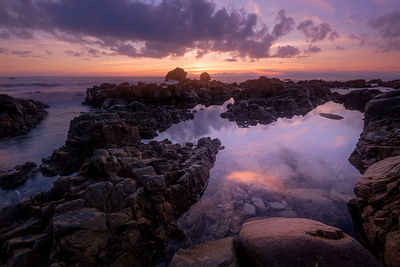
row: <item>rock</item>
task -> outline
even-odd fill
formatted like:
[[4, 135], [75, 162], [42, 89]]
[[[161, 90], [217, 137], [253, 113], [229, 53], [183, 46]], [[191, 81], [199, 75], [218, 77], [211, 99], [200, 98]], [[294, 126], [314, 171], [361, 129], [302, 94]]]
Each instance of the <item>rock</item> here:
[[337, 93], [332, 94], [332, 99], [336, 102], [344, 105], [345, 108], [351, 110], [357, 110], [361, 112], [364, 112], [366, 104], [377, 95], [381, 94], [381, 91], [376, 89], [365, 89], [363, 90], [356, 90], [344, 95], [341, 95]]
[[367, 247], [380, 258], [384, 260], [387, 266], [397, 266], [400, 248], [399, 222], [400, 210], [400, 194], [399, 190], [400, 184], [400, 156], [385, 159], [378, 162], [369, 167], [364, 174], [356, 183], [354, 189], [356, 198], [349, 203], [350, 210], [354, 225], [356, 237], [365, 247]]
[[36, 164], [32, 162], [26, 162], [25, 164], [16, 166], [13, 170], [4, 171], [0, 171], [0, 186], [3, 190], [7, 190], [18, 186], [26, 182], [26, 181], [31, 174], [32, 174], [36, 167]]
[[253, 80], [249, 80], [239, 86], [244, 89], [237, 95], [235, 95], [235, 100], [243, 99], [260, 98], [264, 98], [269, 97], [277, 93], [284, 88], [283, 82], [278, 79], [270, 79], [266, 77], [262, 76], [257, 79]]
[[58, 178], [49, 191], [39, 193], [22, 201], [15, 206], [4, 210], [0, 214], [0, 265], [11, 264], [18, 266], [66, 266], [82, 265], [87, 266], [129, 266], [133, 264], [140, 266], [153, 266], [166, 249], [169, 239], [184, 239], [185, 233], [177, 227], [176, 219], [183, 215], [202, 195], [206, 186], [221, 143], [218, 139], [204, 138], [197, 147], [174, 144], [167, 140], [161, 142], [153, 141], [147, 144], [134, 142], [116, 146], [108, 145], [95, 151], [87, 158], [77, 176]]
[[0, 94], [0, 138], [10, 137], [25, 133], [29, 130], [38, 125], [40, 121], [44, 119], [48, 114], [45, 110], [48, 106], [33, 100], [29, 100], [17, 99], [10, 96], [4, 94]]
[[206, 72], [202, 73], [201, 72], [200, 79], [202, 81], [210, 81], [211, 79], [210, 75]]
[[232, 236], [224, 239], [215, 241], [211, 241], [204, 244], [200, 245], [187, 249], [181, 249], [177, 251], [172, 260], [169, 266], [174, 267], [182, 266], [183, 267], [198, 266], [198, 267], [225, 266], [230, 267], [237, 266], [237, 261], [235, 253], [234, 243]]
[[269, 202], [269, 207], [274, 210], [278, 211], [286, 209], [286, 206], [280, 202]]
[[252, 217], [256, 216], [256, 207], [254, 205], [247, 203], [245, 203], [243, 208], [243, 212], [244, 216], [248, 217]]
[[320, 116], [330, 119], [335, 120], [342, 120], [343, 118], [344, 117], [335, 114], [325, 113], [319, 113]]
[[355, 240], [338, 229], [309, 219], [293, 218], [273, 218], [254, 220], [243, 224], [235, 241], [239, 263], [248, 266], [381, 266], [381, 264], [365, 249]]
[[392, 92], [381, 94], [372, 99], [366, 106], [365, 111], [364, 128], [356, 148], [348, 160], [362, 173], [370, 166], [379, 161], [389, 157], [400, 156], [400, 132], [399, 128], [400, 114], [400, 91], [392, 91]]
[[268, 214], [266, 213], [268, 212], [266, 207], [262, 199], [258, 198], [254, 198], [251, 200], [254, 205], [256, 208], [257, 214], [262, 215]]
[[173, 80], [178, 81], [184, 81], [186, 79], [187, 73], [182, 69], [177, 67], [173, 70], [169, 72], [168, 73], [166, 76], [165, 81]]

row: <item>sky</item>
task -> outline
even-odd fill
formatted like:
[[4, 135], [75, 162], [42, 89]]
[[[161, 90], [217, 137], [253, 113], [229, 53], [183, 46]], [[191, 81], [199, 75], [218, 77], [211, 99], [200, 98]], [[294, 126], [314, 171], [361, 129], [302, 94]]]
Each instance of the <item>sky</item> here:
[[116, 76], [163, 76], [168, 71], [179, 66], [194, 76], [206, 71], [215, 76], [262, 75], [281, 77], [294, 76], [312, 78], [328, 76], [400, 78], [400, 0], [0, 0], [0, 75], [43, 75]]

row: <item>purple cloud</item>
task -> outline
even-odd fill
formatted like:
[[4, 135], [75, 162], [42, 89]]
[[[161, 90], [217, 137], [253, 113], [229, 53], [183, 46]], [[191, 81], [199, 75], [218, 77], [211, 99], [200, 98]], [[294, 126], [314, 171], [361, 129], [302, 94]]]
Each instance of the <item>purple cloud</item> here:
[[[327, 23], [322, 23], [316, 26], [312, 20], [304, 20], [298, 25], [297, 30], [298, 30], [303, 33], [306, 38], [307, 42], [316, 42], [324, 40], [332, 30], [329, 24]], [[331, 40], [339, 37], [338, 33], [336, 31], [332, 32], [330, 38]]]
[[394, 10], [389, 13], [385, 15], [369, 20], [367, 24], [368, 26], [377, 31], [383, 40], [383, 44], [378, 44], [381, 50], [386, 51], [400, 51], [400, 10]]
[[198, 50], [200, 55], [211, 51], [231, 53], [233, 57], [264, 58], [270, 57], [269, 51], [271, 46], [279, 38], [287, 34], [294, 29], [294, 20], [286, 15], [284, 10], [279, 11], [277, 18], [278, 22], [270, 31], [267, 26], [260, 23], [258, 15], [251, 13], [247, 14], [233, 10], [229, 11], [225, 8], [217, 9], [216, 5], [206, 0], [163, 0], [155, 2], [149, 2], [125, 0], [116, 1], [102, 0], [61, 0], [55, 1], [33, 0], [0, 0], [0, 27], [11, 29], [25, 33], [19, 37], [28, 37], [28, 33], [33, 30], [41, 30], [52, 34], [57, 38], [66, 41], [89, 45], [96, 45], [122, 55], [133, 57], [152, 57], [159, 58], [169, 56], [180, 56], [191, 50]]
[[287, 45], [285, 46], [279, 46], [277, 49], [277, 50], [273, 56], [274, 57], [285, 58], [289, 58], [297, 56], [299, 56], [301, 52], [300, 51], [299, 49], [293, 46]]
[[321, 48], [310, 44], [308, 48], [303, 50], [303, 54], [306, 56], [310, 56], [309, 55], [317, 53], [322, 51], [322, 49]]

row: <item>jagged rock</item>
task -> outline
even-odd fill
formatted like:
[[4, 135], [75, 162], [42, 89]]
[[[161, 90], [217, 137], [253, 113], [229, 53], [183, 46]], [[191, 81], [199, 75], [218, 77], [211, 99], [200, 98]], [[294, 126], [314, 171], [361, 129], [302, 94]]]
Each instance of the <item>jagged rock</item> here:
[[333, 93], [331, 97], [336, 102], [344, 105], [345, 108], [351, 110], [357, 110], [361, 112], [364, 112], [366, 104], [377, 95], [381, 94], [381, 91], [376, 89], [365, 89], [363, 90], [356, 90], [344, 95], [341, 95], [337, 93]]
[[385, 159], [378, 162], [369, 167], [364, 174], [356, 183], [354, 190], [356, 198], [350, 201], [349, 206], [352, 215], [356, 236], [359, 241], [373, 252], [380, 258], [384, 260], [387, 266], [398, 266], [399, 261], [400, 241], [399, 227], [400, 207], [400, 156]]
[[366, 105], [365, 111], [364, 128], [362, 132], [356, 149], [350, 157], [349, 161], [358, 169], [363, 173], [368, 167], [381, 160], [386, 158], [400, 155], [400, 131], [399, 127], [400, 123], [400, 91], [392, 91], [392, 92], [381, 94], [377, 96]]
[[178, 67], [173, 70], [169, 72], [168, 73], [166, 76], [165, 81], [173, 80], [178, 81], [184, 81], [186, 79], [187, 73], [181, 68]]
[[0, 187], [5, 190], [7, 190], [18, 186], [24, 183], [25, 183], [28, 178], [33, 172], [36, 167], [36, 164], [32, 162], [26, 162], [25, 164], [16, 166], [14, 169], [6, 171], [0, 170]]
[[[330, 100], [330, 91], [326, 88], [292, 88], [290, 89], [271, 90], [271, 95], [266, 98], [260, 97], [256, 94], [253, 99], [243, 100], [237, 100], [232, 104], [228, 104], [226, 112], [221, 114], [221, 118], [227, 118], [232, 121], [235, 121], [240, 127], [254, 126], [258, 124], [269, 124], [281, 117], [290, 118], [296, 115], [304, 115], [316, 107]], [[253, 88], [254, 92], [258, 92], [259, 91]]]
[[[118, 148], [102, 148], [96, 151], [84, 162], [77, 176], [58, 178], [50, 190], [25, 199], [13, 207], [3, 210], [0, 214], [0, 265], [7, 264], [14, 266], [54, 266], [82, 265], [89, 266], [146, 266], [153, 265], [166, 249], [169, 238], [184, 238], [184, 232], [177, 227], [176, 219], [189, 209], [202, 195], [209, 179], [209, 172], [213, 165], [221, 143], [218, 139], [201, 138], [196, 147], [173, 144], [167, 140], [160, 142], [153, 141], [148, 144], [138, 143], [130, 143]], [[139, 175], [135, 170], [142, 170]]]
[[189, 267], [193, 266], [204, 267], [233, 267], [238, 266], [235, 251], [233, 239], [231, 236], [227, 238], [215, 241], [211, 241], [188, 249], [181, 249], [177, 251], [172, 260], [169, 266], [172, 267]]
[[377, 260], [364, 248], [355, 240], [338, 229], [312, 220], [299, 218], [273, 218], [269, 219], [257, 219], [243, 224], [235, 241], [239, 260], [239, 264], [246, 266], [381, 266]]
[[206, 72], [202, 73], [201, 72], [200, 79], [202, 81], [210, 81], [211, 79], [210, 75]]
[[239, 85], [244, 89], [240, 92], [234, 96], [235, 100], [243, 99], [260, 98], [264, 98], [272, 96], [276, 94], [281, 90], [284, 89], [284, 84], [278, 79], [274, 78], [270, 79], [266, 77], [262, 76], [257, 79], [253, 80], [249, 80]]
[[32, 128], [36, 126], [39, 122], [45, 118], [48, 113], [45, 110], [48, 106], [33, 100], [29, 100], [17, 99], [10, 96], [4, 94], [0, 94], [0, 138], [10, 137], [25, 133]]

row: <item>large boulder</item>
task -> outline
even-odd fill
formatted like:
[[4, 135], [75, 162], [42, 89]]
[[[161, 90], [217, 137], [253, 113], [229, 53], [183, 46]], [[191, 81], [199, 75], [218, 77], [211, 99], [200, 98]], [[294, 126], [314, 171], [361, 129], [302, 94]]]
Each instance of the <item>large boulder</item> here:
[[210, 75], [206, 72], [202, 73], [201, 72], [200, 79], [202, 81], [210, 81], [211, 79]]
[[299, 218], [269, 218], [250, 221], [242, 225], [239, 234], [236, 239], [237, 252], [239, 259], [239, 263], [248, 266], [359, 266], [382, 266], [379, 262], [364, 248], [355, 240], [338, 229], [312, 220]]
[[186, 79], [187, 73], [181, 68], [178, 67], [173, 70], [168, 72], [165, 78], [165, 81], [171, 81], [169, 80], [180, 81], [184, 81]]
[[356, 236], [364, 245], [372, 250], [379, 258], [383, 259], [388, 266], [398, 266], [400, 259], [400, 227], [399, 223], [400, 215], [400, 156], [385, 159], [376, 163], [369, 167], [361, 178], [356, 183], [354, 189], [356, 198], [350, 201], [349, 206], [352, 215]]
[[15, 136], [21, 134], [25, 133], [32, 128], [36, 126], [39, 122], [45, 118], [48, 113], [45, 110], [48, 106], [33, 100], [29, 100], [17, 99], [10, 96], [4, 94], [0, 94], [0, 138]]
[[271, 79], [264, 76], [262, 76], [257, 79], [253, 80], [249, 80], [245, 82], [240, 85], [243, 89], [241, 92], [234, 96], [235, 100], [243, 99], [260, 98], [264, 98], [269, 97], [277, 93], [284, 88], [284, 83], [278, 79], [274, 78]]
[[377, 95], [381, 94], [381, 91], [376, 89], [365, 89], [361, 90], [356, 90], [344, 95], [341, 95], [337, 93], [333, 93], [332, 95], [332, 99], [336, 102], [343, 104], [346, 109], [353, 110], [357, 110], [361, 112], [364, 112], [366, 104]]

